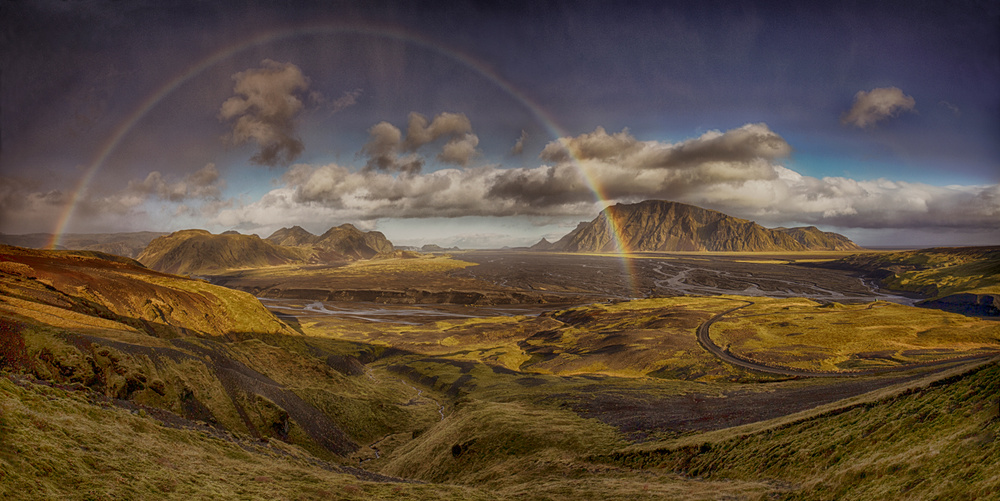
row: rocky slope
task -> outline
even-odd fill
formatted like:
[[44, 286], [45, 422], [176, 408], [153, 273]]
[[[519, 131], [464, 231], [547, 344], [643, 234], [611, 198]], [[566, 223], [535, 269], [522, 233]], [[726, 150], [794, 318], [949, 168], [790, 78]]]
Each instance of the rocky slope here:
[[[608, 207], [594, 221], [581, 223], [577, 228], [550, 246], [551, 250], [571, 252], [613, 252], [619, 249], [609, 219], [613, 222], [624, 249], [630, 252], [657, 251], [721, 251], [744, 252], [840, 250], [855, 250], [861, 248], [842, 235], [820, 231], [816, 227], [768, 229], [752, 221], [729, 216], [723, 213], [676, 202], [662, 201], [646, 201], [634, 204], [619, 204]], [[541, 248], [547, 247], [542, 241], [534, 247]]]

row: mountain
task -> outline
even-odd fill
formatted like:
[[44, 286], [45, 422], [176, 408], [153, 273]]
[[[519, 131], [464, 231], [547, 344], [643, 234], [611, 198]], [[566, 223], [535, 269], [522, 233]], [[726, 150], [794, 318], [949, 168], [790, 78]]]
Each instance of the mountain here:
[[319, 259], [325, 261], [344, 259], [369, 259], [379, 255], [392, 253], [394, 249], [392, 243], [380, 232], [375, 231], [367, 232], [362, 231], [350, 224], [345, 224], [331, 228], [322, 235], [317, 236], [298, 226], [279, 229], [265, 240], [276, 245], [309, 249], [316, 253]]
[[381, 232], [374, 231], [366, 232], [360, 230], [350, 224], [344, 224], [339, 226], [331, 228], [317, 239], [314, 245], [327, 251], [332, 252], [356, 259], [369, 259], [383, 253], [390, 253], [394, 250], [392, 245]]
[[265, 240], [277, 245], [288, 246], [303, 246], [312, 244], [319, 238], [298, 225], [291, 228], [283, 228], [275, 232]]
[[543, 237], [540, 241], [533, 245], [529, 247], [529, 250], [539, 251], [552, 250], [555, 244], [554, 244]]
[[308, 257], [306, 252], [295, 248], [276, 245], [255, 235], [228, 234], [214, 235], [204, 230], [182, 230], [153, 240], [137, 258], [140, 263], [152, 269], [172, 274], [197, 274], [228, 269], [263, 267], [303, 261]]
[[723, 213], [676, 202], [651, 200], [633, 204], [618, 204], [608, 207], [594, 221], [581, 223], [578, 227], [551, 246], [552, 250], [574, 252], [611, 252], [617, 250], [618, 245], [608, 220], [613, 221], [622, 246], [630, 252], [655, 251], [722, 251], [743, 252], [829, 250], [857, 250], [862, 249], [842, 235], [820, 231], [814, 227], [768, 229], [752, 221], [729, 216]]
[[[128, 232], [130, 233], [63, 234], [57, 247], [59, 249], [89, 250], [103, 252], [133, 258], [137, 257], [141, 252], [153, 239], [168, 234], [161, 232]], [[34, 234], [14, 235], [0, 234], [0, 244], [39, 249], [48, 247], [53, 238], [53, 234], [38, 233]]]

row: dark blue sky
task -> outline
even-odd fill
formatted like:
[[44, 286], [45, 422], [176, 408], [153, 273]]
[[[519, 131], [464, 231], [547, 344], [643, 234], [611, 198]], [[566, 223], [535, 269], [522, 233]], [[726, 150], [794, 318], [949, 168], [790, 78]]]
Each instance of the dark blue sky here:
[[[580, 220], [590, 220], [605, 203], [667, 197], [775, 225], [812, 224], [847, 234], [866, 244], [1000, 243], [1000, 7], [994, 2], [662, 2], [1, 2], [0, 231], [10, 233], [65, 231], [172, 230], [193, 226], [266, 233], [295, 223], [317, 232], [344, 221], [382, 230], [397, 243], [441, 242], [471, 246], [514, 245], [563, 234]], [[553, 155], [561, 143], [572, 155]]]

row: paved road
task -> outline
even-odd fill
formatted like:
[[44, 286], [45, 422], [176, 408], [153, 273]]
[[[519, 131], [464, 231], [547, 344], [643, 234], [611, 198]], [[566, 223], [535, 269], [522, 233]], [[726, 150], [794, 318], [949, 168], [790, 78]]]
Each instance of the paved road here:
[[697, 333], [697, 340], [701, 346], [721, 360], [736, 366], [755, 371], [788, 376], [807, 377], [852, 377], [903, 371], [919, 368], [924, 368], [957, 362], [979, 360], [997, 356], [997, 353], [993, 353], [965, 356], [893, 367], [846, 372], [812, 371], [798, 370], [787, 368], [775, 367], [761, 364], [737, 357], [714, 343], [711, 339], [709, 333], [712, 324], [733, 312], [754, 304], [750, 301], [746, 301], [746, 304], [729, 309], [718, 314], [699, 326]]

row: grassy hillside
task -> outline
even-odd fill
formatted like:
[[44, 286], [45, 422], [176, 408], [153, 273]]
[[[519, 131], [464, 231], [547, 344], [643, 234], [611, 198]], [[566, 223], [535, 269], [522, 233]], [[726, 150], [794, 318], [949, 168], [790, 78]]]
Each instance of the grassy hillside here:
[[[534, 304], [505, 309], [455, 305], [418, 309], [406, 305], [358, 304], [359, 315], [338, 314], [336, 305], [308, 299], [270, 302], [282, 316], [273, 315], [251, 295], [143, 268], [131, 260], [94, 253], [46, 252], [3, 247], [0, 253], [0, 497], [15, 499], [201, 498], [226, 499], [821, 499], [894, 497], [898, 492], [915, 499], [985, 497], [1000, 487], [996, 469], [1000, 367], [982, 362], [1000, 347], [1000, 323], [938, 311], [876, 302], [856, 305], [738, 296], [658, 298], [567, 307], [544, 312]], [[415, 281], [426, 287], [446, 287], [446, 273], [468, 263], [439, 257], [364, 262], [336, 268], [283, 266], [240, 272], [260, 282], [296, 272], [302, 284], [365, 283], [374, 289]], [[850, 371], [874, 367], [900, 368], [898, 372], [817, 378], [767, 373], [774, 366]], [[699, 335], [710, 321], [710, 341], [765, 366], [747, 367], [717, 357], [702, 347]]]
[[957, 248], [938, 248], [886, 253], [857, 254], [835, 261], [824, 266], [842, 267], [864, 271], [877, 278], [883, 287], [895, 290], [916, 292], [932, 298], [937, 298], [958, 293], [1000, 294], [1000, 247], [961, 247]]
[[867, 402], [775, 428], [709, 441], [686, 440], [689, 445], [642, 446], [642, 450], [627, 450], [600, 458], [613, 464], [655, 471], [665, 469], [706, 479], [758, 479], [780, 486], [777, 498], [800, 499], [993, 499], [1000, 490], [1000, 440], [1000, 402], [997, 391], [1000, 386], [1000, 366], [993, 362], [971, 373], [957, 376], [880, 401]]
[[307, 250], [276, 245], [255, 235], [227, 234], [214, 235], [204, 230], [183, 230], [153, 240], [136, 259], [149, 268], [168, 273], [189, 275], [212, 273], [229, 269], [254, 268], [306, 261], [310, 255]]

